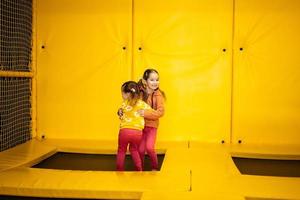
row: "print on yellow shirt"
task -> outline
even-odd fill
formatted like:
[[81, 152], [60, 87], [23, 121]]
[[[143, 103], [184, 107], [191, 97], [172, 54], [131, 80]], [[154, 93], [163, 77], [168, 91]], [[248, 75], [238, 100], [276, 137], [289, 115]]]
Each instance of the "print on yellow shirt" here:
[[133, 106], [129, 105], [129, 101], [127, 100], [126, 100], [122, 103], [121, 108], [123, 112], [123, 116], [119, 119], [121, 119], [120, 125], [120, 129], [124, 128], [128, 128], [133, 129], [142, 130], [144, 127], [145, 122], [143, 117], [139, 115], [137, 111], [142, 109], [144, 110], [151, 109], [151, 108], [148, 104], [141, 100], [137, 100], [139, 101]]

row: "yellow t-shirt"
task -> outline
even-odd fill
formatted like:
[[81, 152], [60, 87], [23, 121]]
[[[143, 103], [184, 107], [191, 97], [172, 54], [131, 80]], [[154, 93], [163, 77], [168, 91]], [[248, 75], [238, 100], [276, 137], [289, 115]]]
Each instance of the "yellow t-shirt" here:
[[133, 129], [142, 130], [144, 127], [145, 122], [143, 117], [139, 115], [137, 111], [142, 109], [146, 110], [147, 109], [151, 109], [151, 108], [148, 104], [141, 100], [138, 100], [137, 103], [133, 106], [129, 105], [129, 104], [128, 100], [126, 100], [122, 103], [121, 107], [123, 111], [123, 115], [121, 118], [120, 129], [124, 128], [128, 128]]

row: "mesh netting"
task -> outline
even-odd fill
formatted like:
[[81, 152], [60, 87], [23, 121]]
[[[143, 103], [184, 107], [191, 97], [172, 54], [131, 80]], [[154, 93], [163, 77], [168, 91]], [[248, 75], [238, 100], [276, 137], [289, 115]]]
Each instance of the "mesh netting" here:
[[21, 143], [25, 142], [31, 138], [31, 78], [16, 78], [0, 77], [0, 121], [1, 127], [0, 132], [1, 140], [0, 147], [0, 151], [7, 149]]
[[[32, 0], [0, 0], [0, 71], [17, 71], [30, 72], [31, 70], [32, 22]], [[31, 137], [31, 78], [19, 77], [0, 77], [0, 151], [7, 149], [21, 143], [28, 141]]]
[[32, 0], [0, 0], [0, 70], [19, 71], [30, 71], [31, 52], [32, 30]]

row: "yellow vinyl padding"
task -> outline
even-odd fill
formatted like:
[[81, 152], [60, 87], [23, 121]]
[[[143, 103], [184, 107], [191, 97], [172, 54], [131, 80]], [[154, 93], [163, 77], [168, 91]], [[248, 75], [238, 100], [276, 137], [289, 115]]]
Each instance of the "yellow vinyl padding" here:
[[[141, 77], [145, 69], [151, 67], [156, 68], [160, 73], [160, 77], [161, 89], [165, 91], [167, 96], [166, 107], [166, 114], [161, 121], [161, 126], [159, 130], [159, 137], [163, 140], [196, 140], [214, 142], [221, 142], [222, 139], [230, 143], [230, 116], [231, 64], [231, 60], [232, 18], [232, 9], [233, 5], [231, 0], [204, 0], [200, 1], [190, 0], [182, 0], [178, 1], [168, 0], [164, 1], [156, 0], [136, 0], [134, 6], [135, 10], [134, 15], [133, 59], [134, 67], [134, 78], [137, 79]], [[141, 52], [137, 49], [142, 46]]]
[[121, 101], [120, 88], [121, 83], [129, 79], [138, 80], [146, 68], [156, 68], [160, 73], [161, 89], [165, 91], [167, 96], [165, 116], [161, 120], [157, 141], [197, 141], [234, 143], [267, 144], [299, 144], [300, 117], [299, 102], [300, 75], [298, 49], [300, 45], [299, 32], [300, 2], [292, 0], [255, 1], [249, 0], [167, 0], [163, 1], [155, 0], [91, 0], [87, 2], [82, 0], [37, 0], [35, 25], [37, 46], [36, 52], [37, 76], [37, 136], [55, 139], [117, 140], [119, 122], [116, 113]]
[[69, 139], [108, 139], [113, 140], [117, 138], [119, 121], [116, 112], [121, 102], [120, 89], [122, 82], [131, 79], [131, 53], [130, 49], [131, 41], [130, 35], [131, 31], [131, 7], [131, 0], [108, 1], [104, 0], [90, 0], [87, 4], [85, 0], [72, 1], [68, 0], [37, 0], [37, 7], [37, 96], [37, 137], [44, 135], [48, 138]]
[[230, 100], [231, 72], [232, 4], [230, 0], [200, 1], [189, 0], [169, 1], [92, 0], [88, 2], [81, 0], [72, 1], [68, 0], [37, 0], [37, 7], [37, 114], [37, 137], [44, 135], [48, 138], [69, 139], [117, 140], [118, 128], [118, 119], [116, 115], [116, 111], [121, 102], [120, 87], [122, 82], [129, 79], [138, 80], [142, 75], [144, 69], [148, 67], [156, 68], [161, 73], [161, 87], [167, 94], [166, 108], [166, 114], [161, 120], [158, 136], [159, 141], [178, 141], [197, 140], [215, 142], [223, 140], [230, 142]]
[[[0, 152], [0, 157], [2, 170], [0, 173], [0, 194], [5, 195], [72, 198], [129, 199], [194, 199], [205, 198], [209, 200], [216, 199], [225, 199], [240, 200], [246, 197], [258, 198], [285, 199], [300, 199], [300, 193], [299, 189], [300, 182], [300, 178], [283, 177], [261, 176], [241, 175], [231, 159], [231, 155], [246, 157], [266, 157], [274, 158], [276, 154], [272, 154], [273, 146], [228, 145], [193, 142], [188, 146], [175, 146], [170, 143], [165, 151], [165, 159], [161, 171], [155, 172], [124, 172], [102, 171], [85, 171], [61, 170], [30, 168], [30, 166], [43, 159], [58, 150], [63, 151], [78, 143], [78, 141], [70, 141], [63, 146], [63, 142], [55, 141], [60, 145], [56, 146], [51, 141], [44, 140], [42, 141], [32, 140], [7, 151]], [[282, 146], [283, 151], [278, 156], [278, 158], [285, 159], [291, 158], [296, 159], [300, 159], [300, 149], [295, 147]], [[76, 149], [79, 154], [87, 151], [100, 153], [102, 149], [101, 145], [96, 146], [94, 142], [85, 141]], [[110, 151], [114, 151], [114, 141], [103, 148], [104, 152]], [[15, 166], [11, 166], [5, 170], [3, 166], [4, 162], [11, 163], [15, 163]], [[24, 156], [27, 159], [20, 164], [20, 155]]]
[[247, 143], [258, 144], [283, 144], [300, 145], [300, 140], [299, 134], [300, 126], [300, 63], [299, 51], [300, 41], [299, 37], [300, 29], [300, 1], [288, 0], [289, 1], [279, 0], [270, 1], [264, 0], [235, 0], [235, 35], [233, 51], [234, 51], [233, 76], [233, 125], [232, 130], [233, 142], [236, 143], [241, 140]]
[[13, 148], [0, 152], [0, 172], [3, 171], [18, 167], [29, 166], [38, 163], [44, 159], [52, 155], [57, 151], [57, 147], [42, 144], [40, 141], [33, 139], [26, 143], [22, 144], [19, 145]]

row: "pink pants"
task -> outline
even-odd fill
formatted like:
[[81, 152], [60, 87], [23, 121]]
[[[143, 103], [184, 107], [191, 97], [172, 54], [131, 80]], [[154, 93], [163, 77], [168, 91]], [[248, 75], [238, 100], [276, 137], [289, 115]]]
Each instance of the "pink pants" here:
[[124, 163], [128, 144], [129, 144], [129, 148], [135, 167], [136, 171], [142, 171], [142, 164], [138, 150], [139, 145], [142, 137], [142, 131], [133, 129], [120, 129], [119, 134], [118, 144], [117, 163], [117, 171], [124, 171]]
[[158, 161], [156, 153], [154, 147], [155, 149], [155, 145], [157, 130], [157, 128], [151, 127], [146, 127], [143, 129], [143, 133], [141, 142], [139, 148], [139, 154], [143, 164], [144, 160], [144, 157], [146, 152], [149, 156], [150, 157], [152, 170], [158, 170]]

